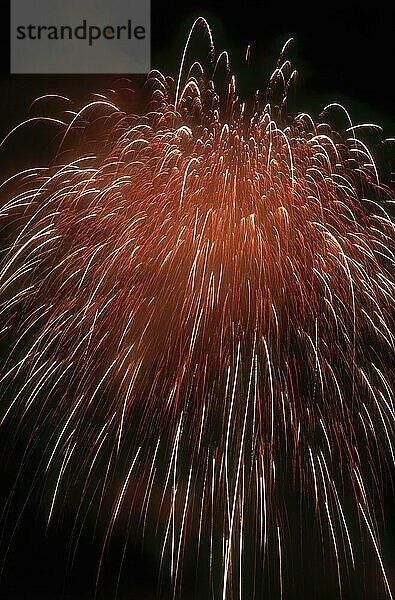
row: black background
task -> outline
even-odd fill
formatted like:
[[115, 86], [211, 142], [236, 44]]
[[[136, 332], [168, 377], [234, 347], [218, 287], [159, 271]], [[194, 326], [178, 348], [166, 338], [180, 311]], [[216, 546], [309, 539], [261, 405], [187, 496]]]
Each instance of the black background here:
[[[297, 107], [316, 116], [325, 105], [334, 101], [342, 103], [348, 108], [355, 123], [372, 122], [382, 126], [386, 138], [394, 135], [393, 33], [394, 15], [389, 3], [335, 2], [320, 0], [309, 6], [303, 3], [277, 0], [243, 0], [236, 3], [192, 1], [176, 2], [152, 0], [152, 66], [167, 74], [176, 75], [184, 43], [190, 27], [196, 17], [205, 16], [211, 25], [217, 50], [229, 49], [233, 70], [236, 74], [241, 95], [247, 97], [257, 88], [263, 89], [283, 44], [291, 36], [295, 41], [288, 54], [300, 75], [297, 87]], [[67, 529], [66, 525], [45, 541], [40, 533], [41, 523], [27, 510], [15, 539], [15, 549], [11, 549], [0, 588], [0, 597], [11, 600], [34, 598], [48, 600], [62, 597], [62, 585]], [[9, 17], [3, 8], [2, 31], [3, 46], [0, 85], [0, 138], [25, 118], [31, 101], [46, 93], [60, 93], [80, 101], [87, 100], [92, 92], [100, 91], [110, 86], [114, 75], [70, 76], [9, 75], [8, 29]], [[155, 569], [147, 559], [141, 560], [137, 556], [130, 559], [129, 571], [132, 575], [134, 593], [130, 600], [141, 600], [155, 597]], [[68, 598], [83, 599], [93, 597], [89, 587], [94, 577], [94, 563], [96, 559], [87, 542], [82, 541], [82, 552], [86, 558], [77, 566], [74, 584]], [[33, 141], [24, 143], [16, 140], [17, 154], [13, 151], [14, 145], [1, 150], [0, 159], [3, 171], [8, 172], [16, 165], [43, 159], [43, 148]], [[355, 581], [349, 598], [375, 600], [377, 587], [361, 582]], [[311, 570], [311, 577], [319, 577], [314, 585], [316, 598], [331, 599], [334, 587], [327, 591], [325, 580]], [[14, 477], [12, 459], [2, 475], [2, 489], [6, 490]], [[360, 568], [374, 579], [380, 577], [376, 563], [367, 563]], [[244, 57], [247, 44], [252, 44], [252, 58], [250, 66], [245, 65]], [[393, 554], [388, 539], [385, 547], [387, 559]], [[292, 597], [310, 599], [310, 595], [294, 593]], [[107, 600], [106, 585], [104, 580], [101, 598]], [[383, 171], [388, 171], [388, 164], [382, 164]], [[137, 85], [143, 81], [141, 77], [135, 79]], [[19, 516], [11, 513], [9, 520]], [[391, 495], [388, 490], [388, 507]], [[307, 550], [306, 563], [310, 560]]]

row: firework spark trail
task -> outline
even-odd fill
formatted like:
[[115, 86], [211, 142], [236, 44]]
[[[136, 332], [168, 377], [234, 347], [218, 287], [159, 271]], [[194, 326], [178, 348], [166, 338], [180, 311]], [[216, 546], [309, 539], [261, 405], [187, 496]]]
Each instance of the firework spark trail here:
[[[285, 597], [289, 542], [286, 488], [291, 484], [314, 513], [337, 567], [339, 589], [357, 559], [348, 521], [352, 511], [372, 540], [388, 596], [392, 598], [378, 536], [378, 511], [381, 501], [380, 473], [393, 464], [393, 409], [390, 361], [394, 347], [391, 313], [393, 306], [393, 226], [385, 208], [391, 192], [380, 183], [372, 156], [343, 108], [333, 104], [325, 113], [342, 112], [349, 122], [346, 132], [336, 134], [327, 123], [314, 123], [309, 114], [287, 115], [285, 99], [295, 74], [282, 55], [268, 86], [268, 103], [250, 108], [238, 100], [234, 77], [228, 76], [228, 92], [221, 98], [214, 85], [225, 52], [215, 62], [211, 31], [201, 18], [192, 27], [176, 84], [155, 70], [149, 76], [150, 106], [144, 115], [129, 115], [103, 96], [76, 111], [55, 122], [63, 127], [58, 156], [50, 167], [24, 171], [3, 184], [2, 189], [15, 191], [2, 205], [2, 219], [18, 228], [1, 265], [0, 286], [3, 336], [15, 339], [1, 373], [4, 397], [12, 395], [1, 422], [14, 418], [20, 431], [26, 424], [46, 444], [35, 485], [51, 486], [47, 523], [79, 493], [73, 537], [94, 505], [98, 520], [107, 522], [101, 562], [118, 521], [127, 528], [127, 536], [144, 536], [149, 521], [161, 542], [161, 570], [169, 569], [175, 596], [181, 594], [183, 566], [195, 552], [208, 569], [211, 589], [216, 598], [242, 597], [250, 569], [258, 596], [263, 565], [277, 564], [277, 589]], [[211, 74], [197, 62], [186, 71], [188, 44], [197, 24], [207, 28], [211, 52]], [[343, 502], [350, 489], [354, 497], [353, 508]]]

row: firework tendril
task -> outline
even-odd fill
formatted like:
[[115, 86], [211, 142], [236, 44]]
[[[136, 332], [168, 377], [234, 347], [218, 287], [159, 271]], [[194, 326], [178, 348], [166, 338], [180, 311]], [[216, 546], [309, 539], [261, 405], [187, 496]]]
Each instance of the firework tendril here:
[[[353, 522], [377, 562], [384, 592], [392, 599], [389, 577], [380, 543], [383, 474], [393, 469], [393, 409], [391, 370], [393, 355], [393, 225], [390, 219], [391, 189], [380, 183], [373, 157], [344, 108], [335, 104], [326, 108], [319, 124], [308, 115], [287, 113], [287, 94], [296, 75], [282, 52], [263, 101], [258, 94], [249, 107], [239, 99], [226, 52], [215, 58], [210, 28], [202, 18], [192, 27], [176, 82], [155, 70], [148, 75], [149, 102], [142, 115], [119, 109], [113, 93], [97, 97], [77, 111], [66, 98], [67, 108], [58, 118], [47, 118], [60, 132], [57, 154], [49, 166], [21, 171], [2, 184], [1, 222], [14, 230], [0, 265], [1, 333], [9, 348], [0, 376], [3, 394], [1, 424], [15, 423], [15, 436], [29, 439], [18, 477], [23, 477], [24, 463], [39, 439], [41, 458], [30, 488], [43, 493], [48, 528], [67, 507], [75, 512], [70, 546], [78, 543], [79, 532], [90, 513], [104, 525], [97, 580], [116, 531], [123, 531], [125, 540], [156, 540], [161, 577], [170, 579], [174, 597], [183, 597], [184, 570], [193, 562], [206, 577], [207, 598], [262, 598], [263, 572], [273, 570], [272, 592], [285, 598], [294, 533], [289, 523], [289, 489], [294, 491], [317, 525], [316, 532], [336, 566], [339, 594], [360, 556]], [[209, 67], [187, 62], [190, 38], [197, 26], [205, 28], [210, 46]], [[328, 124], [335, 113], [347, 123], [341, 132]]]

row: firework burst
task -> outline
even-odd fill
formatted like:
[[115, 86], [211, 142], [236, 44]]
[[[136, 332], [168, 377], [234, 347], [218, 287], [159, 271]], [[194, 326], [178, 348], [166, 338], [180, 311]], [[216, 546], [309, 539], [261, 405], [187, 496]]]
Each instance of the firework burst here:
[[[41, 494], [48, 527], [67, 510], [74, 514], [70, 545], [72, 555], [85, 522], [96, 519], [102, 539], [98, 570], [99, 575], [116, 532], [124, 531], [125, 545], [139, 540], [155, 546], [162, 579], [169, 577], [174, 597], [183, 597], [184, 574], [196, 564], [196, 589], [213, 598], [261, 598], [266, 586], [285, 599], [292, 571], [293, 531], [290, 503], [294, 493], [316, 526], [316, 536], [335, 565], [340, 594], [359, 558], [358, 536], [375, 556], [380, 569], [382, 590], [392, 598], [379, 538], [383, 473], [392, 468], [393, 413], [391, 370], [394, 343], [391, 316], [393, 305], [393, 226], [387, 213], [391, 200], [390, 190], [380, 183], [372, 156], [343, 108], [336, 104], [324, 109], [325, 122], [315, 123], [308, 114], [288, 115], [286, 99], [295, 74], [282, 53], [263, 102], [258, 94], [249, 107], [239, 100], [225, 52], [216, 59], [208, 25], [199, 18], [188, 37], [177, 82], [153, 70], [145, 83], [151, 94], [146, 112], [136, 115], [120, 110], [112, 95], [99, 96], [78, 111], [69, 104], [61, 117], [50, 119], [61, 131], [56, 157], [49, 167], [25, 170], [3, 183], [2, 222], [17, 231], [10, 239], [0, 270], [2, 333], [8, 348], [1, 375], [3, 393], [2, 424], [14, 423], [14, 439], [28, 440], [15, 486], [31, 467], [30, 455], [40, 452], [27, 498]], [[187, 48], [197, 25], [204, 25], [210, 44], [210, 67], [196, 62], [187, 67]], [[343, 132], [334, 132], [328, 123], [334, 113], [342, 114], [347, 124]]]

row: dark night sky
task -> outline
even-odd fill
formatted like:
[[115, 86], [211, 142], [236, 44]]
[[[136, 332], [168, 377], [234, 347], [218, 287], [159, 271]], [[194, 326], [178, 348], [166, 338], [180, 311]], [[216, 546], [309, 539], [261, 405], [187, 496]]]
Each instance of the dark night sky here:
[[[291, 36], [296, 40], [288, 55], [300, 75], [297, 90], [297, 108], [317, 115], [326, 104], [336, 100], [348, 107], [355, 122], [372, 122], [383, 126], [385, 138], [394, 136], [393, 43], [394, 10], [390, 8], [391, 2], [316, 2], [308, 7], [305, 3], [276, 0], [243, 0], [237, 3], [189, 0], [178, 2], [152, 0], [152, 66], [167, 74], [176, 75], [185, 39], [196, 16], [205, 16], [212, 26], [217, 50], [229, 49], [232, 67], [238, 78], [241, 95], [247, 96], [257, 88], [263, 89], [283, 44]], [[16, 539], [19, 549], [11, 553], [3, 593], [0, 583], [0, 597], [9, 600], [37, 598], [48, 600], [61, 598], [59, 581], [64, 555], [65, 531], [58, 532], [56, 540], [45, 546], [37, 536], [40, 525], [29, 512]], [[61, 76], [9, 75], [8, 14], [2, 20], [3, 58], [0, 79], [0, 137], [25, 118], [28, 105], [37, 97], [48, 92], [64, 94], [79, 100], [86, 100], [92, 92], [101, 91], [110, 85], [115, 76]], [[134, 574], [136, 593], [132, 600], [142, 600], [154, 597], [153, 571], [147, 561], [143, 564], [136, 559]], [[77, 577], [90, 582], [94, 574], [94, 568], [87, 557], [86, 570], [77, 564]], [[244, 60], [245, 49], [250, 42], [253, 48], [251, 65], [247, 67]], [[72, 600], [92, 598], [87, 590], [78, 593], [73, 590]], [[9, 153], [0, 158], [8, 171], [11, 159]], [[4, 489], [12, 479], [12, 472], [6, 472], [3, 477]], [[82, 548], [88, 558], [90, 552], [89, 543], [82, 540]], [[357, 600], [363, 597], [362, 587], [356, 586], [358, 596], [351, 596]], [[321, 599], [331, 598], [322, 590]]]

